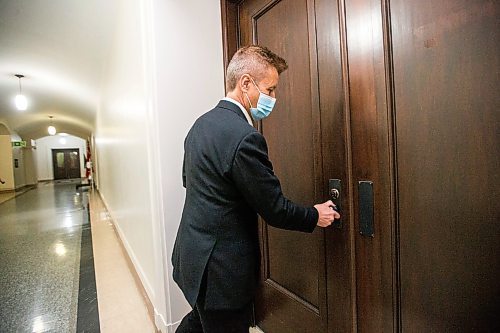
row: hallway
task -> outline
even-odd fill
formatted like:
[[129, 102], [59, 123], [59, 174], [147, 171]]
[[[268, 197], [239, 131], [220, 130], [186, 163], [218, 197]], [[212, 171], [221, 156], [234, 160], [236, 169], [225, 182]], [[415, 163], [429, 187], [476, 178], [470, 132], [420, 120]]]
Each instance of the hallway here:
[[[221, 4], [219, 0], [174, 2], [152, 0], [68, 1], [19, 1], [2, 2], [0, 6], [0, 40], [3, 50], [0, 54], [0, 219], [2, 251], [1, 288], [10, 288], [8, 295], [2, 292], [0, 301], [10, 303], [0, 310], [0, 333], [9, 324], [19, 325], [19, 331], [33, 331], [33, 320], [37, 317], [49, 326], [59, 323], [48, 311], [58, 312], [72, 328], [78, 325], [79, 256], [81, 252], [81, 229], [85, 224], [84, 214], [88, 214], [83, 196], [75, 201], [74, 186], [43, 183], [58, 178], [62, 170], [74, 169], [77, 159], [62, 153], [64, 149], [78, 150], [81, 177], [92, 176], [98, 196], [89, 196], [91, 215], [100, 329], [111, 332], [149, 332], [154, 323], [161, 332], [172, 332], [190, 309], [182, 293], [172, 279], [170, 256], [179, 222], [185, 192], [181, 181], [183, 140], [193, 121], [224, 96], [224, 66], [221, 33]], [[55, 292], [36, 283], [53, 276], [55, 267], [63, 261], [73, 272], [59, 277], [67, 290], [64, 299], [49, 297], [65, 304], [63, 313], [55, 306], [35, 311], [38, 302], [45, 304], [29, 286], [39, 288], [38, 294]], [[34, 260], [51, 274], [40, 271], [36, 276], [6, 265], [14, 260], [29, 266]], [[17, 293], [28, 299], [22, 309], [10, 301]], [[179, 31], [183, 31], [182, 44], [187, 52], [172, 52], [172, 45], [178, 45]], [[17, 94], [27, 99], [27, 109], [21, 110], [15, 103]], [[33, 258], [12, 255], [19, 249], [39, 254]], [[55, 243], [65, 244], [65, 256], [55, 255]], [[185, 89], [179, 88], [187, 83], [192, 91], [204, 91], [195, 98]], [[53, 208], [57, 200], [66, 202], [68, 208]], [[19, 195], [21, 191], [38, 184], [38, 189]], [[68, 195], [62, 199], [55, 193], [64, 188]], [[191, 29], [194, 16], [197, 29]], [[7, 242], [8, 235], [18, 235]], [[65, 243], [73, 232], [71, 243]]]
[[[98, 195], [74, 189], [79, 180], [40, 183], [37, 188], [26, 192], [0, 204], [0, 304], [0, 332], [116, 332], [155, 331], [140, 292], [137, 288], [107, 213], [100, 201]], [[90, 224], [88, 204], [91, 200], [93, 222], [92, 237]], [[94, 274], [94, 254], [97, 268]], [[98, 287], [96, 291], [96, 276]]]

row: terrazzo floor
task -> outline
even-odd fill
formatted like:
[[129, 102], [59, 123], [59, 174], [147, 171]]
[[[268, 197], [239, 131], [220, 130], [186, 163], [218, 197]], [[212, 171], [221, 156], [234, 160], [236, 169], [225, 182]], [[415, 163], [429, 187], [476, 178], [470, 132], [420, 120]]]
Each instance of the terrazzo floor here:
[[75, 181], [54, 183], [42, 183], [36, 188], [0, 204], [0, 332], [76, 332], [78, 306], [80, 262], [82, 226], [89, 225], [87, 206], [87, 195], [80, 191], [75, 191]]
[[[99, 195], [95, 192], [82, 189], [76, 190], [75, 186], [81, 180], [38, 183], [37, 188], [17, 193], [4, 201], [0, 200], [0, 333], [23, 332], [37, 333], [46, 332], [93, 332], [114, 333], [157, 332], [144, 299], [143, 291], [138, 288], [112, 221]], [[250, 333], [263, 332], [256, 328], [250, 328]]]
[[134, 274], [127, 265], [127, 260], [109, 215], [98, 194], [87, 187], [75, 189], [80, 180], [39, 183], [35, 189], [9, 193], [0, 197], [0, 333], [23, 332], [37, 333], [44, 332], [91, 332], [115, 333], [156, 332], [155, 327], [140, 290], [135, 283]]

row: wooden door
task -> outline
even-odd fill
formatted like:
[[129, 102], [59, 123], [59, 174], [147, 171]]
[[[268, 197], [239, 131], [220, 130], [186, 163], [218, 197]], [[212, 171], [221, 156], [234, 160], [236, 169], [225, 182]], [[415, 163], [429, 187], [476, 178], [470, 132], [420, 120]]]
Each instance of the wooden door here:
[[[345, 0], [345, 7], [348, 56], [351, 146], [352, 158], [353, 210], [356, 232], [355, 246], [356, 288], [356, 327], [358, 332], [498, 332], [500, 298], [499, 223], [500, 211], [498, 186], [500, 170], [499, 109], [499, 4], [492, 1], [449, 0], [445, 1], [419, 0]], [[370, 181], [373, 195], [373, 233], [360, 235], [363, 206], [367, 204], [361, 193], [365, 181]]]
[[272, 116], [259, 125], [268, 142], [271, 157], [286, 194], [296, 201], [307, 204], [328, 199], [328, 178], [342, 179], [342, 229], [318, 230], [311, 236], [278, 231], [261, 225], [263, 262], [261, 291], [256, 304], [257, 322], [266, 333], [289, 332], [499, 332], [500, 285], [497, 281], [500, 274], [499, 245], [500, 196], [499, 77], [499, 3], [491, 0], [281, 0], [223, 1], [225, 65], [238, 46], [256, 43], [268, 46], [289, 61], [290, 69], [283, 74], [277, 92], [278, 104]]
[[[266, 138], [275, 171], [281, 181], [284, 194], [297, 203], [310, 205], [328, 200], [328, 178], [344, 178], [345, 172], [342, 122], [344, 103], [344, 95], [341, 76], [320, 78], [318, 74], [318, 57], [316, 45], [316, 10], [314, 1], [303, 0], [281, 1], [256, 0], [242, 2], [238, 5], [224, 4], [238, 14], [239, 28], [232, 39], [226, 39], [226, 44], [234, 51], [238, 45], [258, 44], [266, 46], [286, 59], [290, 68], [282, 75], [276, 93], [278, 102], [271, 116], [260, 123], [259, 128]], [[341, 233], [331, 229], [318, 229], [312, 234], [308, 234], [279, 230], [260, 223], [262, 259], [261, 273], [262, 283], [256, 301], [256, 318], [259, 326], [267, 332], [327, 332], [329, 323], [332, 319], [327, 310], [329, 306], [350, 303], [350, 256], [344, 257], [341, 253], [349, 252], [349, 243], [340, 238], [348, 239], [348, 233]], [[350, 323], [351, 308], [339, 309], [335, 315], [345, 323]], [[325, 103], [320, 99], [319, 90], [320, 85], [336, 85], [336, 89], [325, 95]], [[322, 104], [329, 105], [333, 101], [336, 106], [327, 109], [328, 115], [324, 114]], [[334, 123], [337, 119], [341, 123], [336, 130]], [[329, 299], [339, 300], [337, 304], [329, 303]], [[335, 55], [340, 64], [338, 47]], [[338, 38], [338, 28], [332, 34]], [[330, 135], [332, 128], [338, 136]], [[232, 55], [226, 51], [226, 60]], [[337, 164], [332, 163], [335, 157]]]
[[81, 177], [80, 164], [79, 149], [75, 148], [69, 149], [52, 149], [53, 168], [54, 174], [54, 179], [66, 179], [79, 178]]

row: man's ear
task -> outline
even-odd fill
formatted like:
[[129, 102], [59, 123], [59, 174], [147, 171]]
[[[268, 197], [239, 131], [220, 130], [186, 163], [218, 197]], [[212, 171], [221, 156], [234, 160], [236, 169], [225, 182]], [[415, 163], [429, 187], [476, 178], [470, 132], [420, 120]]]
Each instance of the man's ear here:
[[244, 92], [248, 92], [249, 88], [250, 88], [251, 80], [249, 75], [247, 74], [243, 74], [240, 78], [239, 83], [242, 91]]

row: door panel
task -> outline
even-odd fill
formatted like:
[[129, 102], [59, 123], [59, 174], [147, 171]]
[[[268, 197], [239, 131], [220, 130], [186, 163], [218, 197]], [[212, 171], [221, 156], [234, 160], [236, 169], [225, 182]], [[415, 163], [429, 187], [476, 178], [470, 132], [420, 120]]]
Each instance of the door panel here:
[[402, 330], [406, 332], [438, 331], [489, 332], [499, 325], [500, 285], [499, 237], [500, 159], [499, 121], [500, 101], [498, 91], [500, 38], [498, 2], [461, 0], [439, 2], [428, 0], [413, 2], [393, 0], [391, 5], [393, 20], [394, 62], [399, 196], [401, 279], [401, 306]]
[[[308, 42], [307, 11], [306, 1], [296, 2], [295, 6], [290, 6], [291, 1], [282, 1], [259, 16], [254, 22], [254, 36], [258, 36], [257, 43], [267, 46], [287, 59], [290, 69], [281, 76], [277, 94], [278, 102], [275, 112], [261, 123], [260, 128], [268, 143], [269, 155], [278, 176], [281, 180], [284, 193], [293, 201], [309, 205], [314, 203], [316, 175], [315, 156], [315, 143], [311, 134], [313, 130], [313, 107], [311, 97], [311, 78]], [[308, 235], [266, 227], [268, 240], [268, 278], [279, 284], [308, 302], [317, 309], [319, 308], [318, 253], [317, 249], [318, 235]], [[288, 40], [279, 38], [274, 33], [278, 26], [287, 31], [294, 37]], [[314, 273], [304, 270], [300, 262], [307, 262]], [[294, 149], [284, 151], [281, 147], [289, 147], [291, 144]], [[315, 251], [303, 250], [310, 249]]]
[[[282, 182], [282, 187], [285, 195], [294, 201], [304, 205], [312, 205], [318, 201], [322, 175], [321, 167], [320, 124], [314, 30], [314, 17], [313, 8], [308, 1], [292, 1], [246, 1], [240, 6], [241, 38], [242, 45], [256, 43], [266, 46], [287, 60], [290, 69], [280, 76], [280, 82], [276, 93], [278, 102], [271, 116], [260, 123], [259, 128], [266, 138], [270, 156], [275, 172]], [[261, 224], [264, 253], [262, 271], [263, 284], [257, 299], [256, 316], [260, 327], [271, 332], [325, 332], [327, 323], [326, 309], [325, 242], [324, 230], [316, 230], [312, 235], [280, 230]]]
[[53, 152], [54, 155], [55, 153], [54, 175], [54, 179], [60, 179], [65, 178], [66, 174], [65, 155], [63, 151], [58, 151], [60, 152]]
[[80, 160], [78, 151], [72, 151], [68, 152], [68, 162], [67, 160], [68, 168], [68, 172], [69, 178], [79, 178], [81, 174], [80, 171]]

